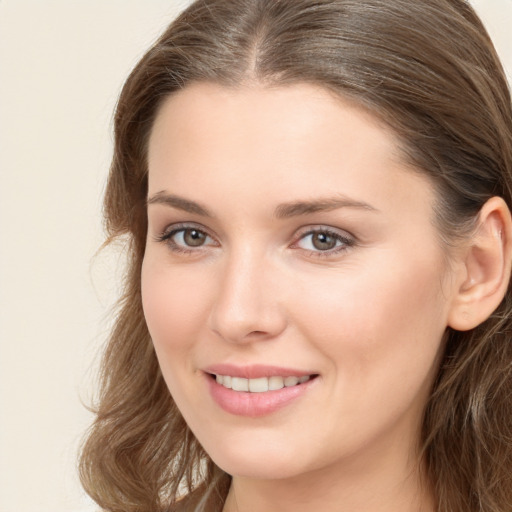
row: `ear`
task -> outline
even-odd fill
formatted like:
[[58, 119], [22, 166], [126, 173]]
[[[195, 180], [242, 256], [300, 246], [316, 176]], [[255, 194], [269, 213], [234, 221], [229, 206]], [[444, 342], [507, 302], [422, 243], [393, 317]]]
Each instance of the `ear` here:
[[504, 200], [499, 197], [493, 197], [486, 202], [480, 211], [476, 227], [462, 255], [462, 269], [448, 317], [448, 325], [455, 330], [464, 331], [474, 328], [486, 320], [500, 304], [507, 290], [511, 274], [512, 258], [512, 228], [511, 213]]

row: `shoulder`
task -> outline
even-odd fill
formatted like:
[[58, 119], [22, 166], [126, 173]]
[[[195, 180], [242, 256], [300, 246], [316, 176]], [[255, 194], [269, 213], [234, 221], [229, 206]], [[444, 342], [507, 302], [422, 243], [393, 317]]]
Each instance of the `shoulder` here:
[[210, 507], [206, 507], [201, 503], [206, 497], [206, 491], [204, 487], [200, 487], [192, 492], [178, 499], [168, 510], [168, 512], [217, 512], [217, 509], [211, 509]]
[[166, 510], [169, 512], [193, 512], [194, 505], [188, 497], [185, 497], [181, 498], [168, 509]]
[[178, 499], [168, 510], [168, 512], [222, 512], [224, 501], [220, 495], [213, 488], [208, 489], [203, 486], [201, 486], [192, 492]]
[[168, 512], [193, 512], [196, 507], [198, 503], [200, 498], [198, 497], [196, 493], [193, 493], [182, 497], [168, 509]]

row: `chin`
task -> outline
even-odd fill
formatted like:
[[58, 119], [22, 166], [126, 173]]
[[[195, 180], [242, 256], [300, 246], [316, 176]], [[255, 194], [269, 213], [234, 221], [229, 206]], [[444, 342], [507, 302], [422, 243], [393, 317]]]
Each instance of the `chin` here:
[[301, 469], [293, 467], [281, 457], [270, 459], [259, 454], [252, 457], [243, 456], [231, 457], [226, 456], [218, 459], [214, 459], [214, 462], [224, 471], [230, 475], [243, 478], [265, 480], [276, 480], [292, 478], [302, 473]]
[[212, 459], [222, 470], [231, 475], [239, 477], [272, 480], [292, 478], [309, 470], [313, 469], [307, 461], [298, 457], [299, 448], [287, 445], [284, 440], [254, 439], [255, 435], [250, 441], [235, 442], [231, 439], [214, 442], [211, 446], [205, 445], [206, 450]]

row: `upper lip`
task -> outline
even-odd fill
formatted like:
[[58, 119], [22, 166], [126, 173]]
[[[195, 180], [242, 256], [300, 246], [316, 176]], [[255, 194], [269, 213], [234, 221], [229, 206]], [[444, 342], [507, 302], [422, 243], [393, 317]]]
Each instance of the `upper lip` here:
[[278, 366], [257, 364], [240, 366], [226, 363], [219, 363], [204, 368], [203, 371], [210, 374], [245, 378], [249, 379], [253, 379], [265, 377], [279, 376], [284, 377], [294, 376], [298, 377], [314, 375], [317, 373], [315, 372], [291, 368], [287, 368]]

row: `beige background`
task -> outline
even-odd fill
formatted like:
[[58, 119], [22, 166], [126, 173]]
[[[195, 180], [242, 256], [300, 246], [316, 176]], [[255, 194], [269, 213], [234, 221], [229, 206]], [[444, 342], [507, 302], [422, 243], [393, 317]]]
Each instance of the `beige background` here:
[[[91, 418], [80, 401], [89, 402], [98, 348], [108, 328], [108, 311], [116, 292], [116, 271], [121, 265], [114, 253], [108, 252], [93, 257], [102, 240], [100, 212], [101, 196], [111, 153], [111, 114], [121, 86], [131, 67], [187, 0], [0, 0], [0, 512], [87, 512], [95, 509], [80, 489], [74, 468], [79, 440]], [[512, 77], [512, 0], [477, 0], [473, 2], [486, 22], [509, 72]]]

